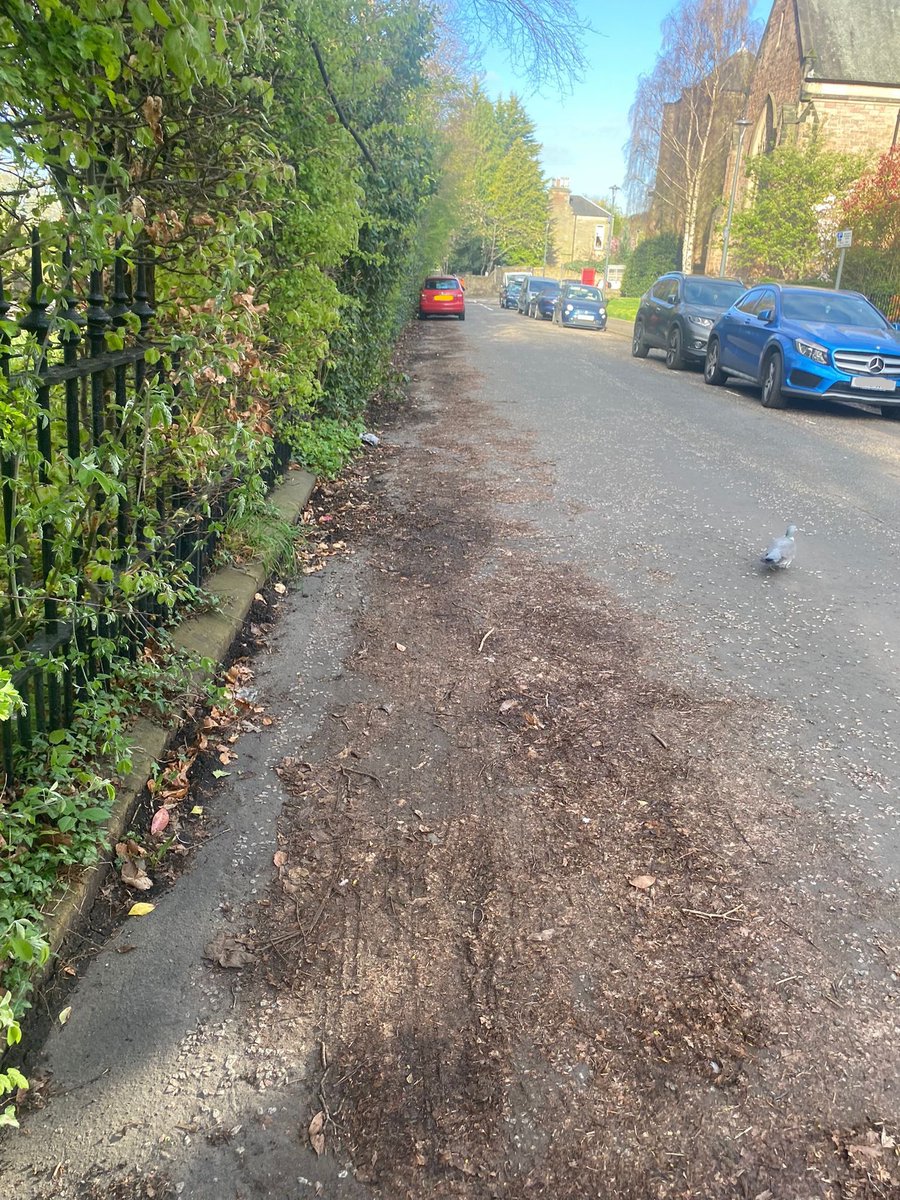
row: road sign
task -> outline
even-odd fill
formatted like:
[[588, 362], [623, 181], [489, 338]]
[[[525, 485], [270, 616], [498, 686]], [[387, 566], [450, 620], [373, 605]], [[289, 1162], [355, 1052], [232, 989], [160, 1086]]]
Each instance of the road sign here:
[[852, 230], [844, 230], [836, 232], [836, 239], [837, 247], [841, 249], [846, 249], [852, 246]]

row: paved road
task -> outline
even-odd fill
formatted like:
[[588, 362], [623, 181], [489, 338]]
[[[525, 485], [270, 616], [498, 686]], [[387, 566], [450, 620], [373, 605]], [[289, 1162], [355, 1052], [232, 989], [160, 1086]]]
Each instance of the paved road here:
[[[773, 756], [803, 754], [805, 771], [813, 773], [809, 800], [832, 811], [838, 826], [893, 888], [900, 865], [897, 651], [900, 646], [900, 424], [861, 409], [813, 403], [787, 412], [767, 412], [751, 387], [709, 388], [698, 371], [669, 372], [658, 353], [635, 361], [624, 337], [558, 329], [485, 304], [471, 304], [465, 332], [474, 366], [486, 376], [486, 393], [501, 419], [535, 438], [535, 451], [553, 467], [552, 501], [540, 521], [556, 535], [556, 553], [594, 566], [595, 574], [628, 601], [671, 624], [673, 635], [690, 648], [698, 665], [784, 707], [783, 736], [773, 739]], [[797, 563], [787, 573], [761, 574], [755, 560], [768, 539], [792, 521], [800, 527]]]

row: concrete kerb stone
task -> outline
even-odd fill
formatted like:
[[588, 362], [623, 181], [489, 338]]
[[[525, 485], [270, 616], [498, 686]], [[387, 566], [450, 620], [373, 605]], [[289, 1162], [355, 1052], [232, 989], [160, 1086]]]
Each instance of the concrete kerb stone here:
[[611, 333], [631, 339], [633, 335], [633, 322], [619, 318], [609, 317], [607, 321], [607, 330]]
[[[266, 582], [267, 573], [261, 561], [253, 561], [240, 568], [223, 567], [207, 580], [206, 589], [218, 599], [217, 610], [188, 619], [173, 631], [172, 640], [177, 646], [221, 665], [244, 624], [256, 594]], [[167, 728], [140, 716], [131, 727], [132, 769], [118, 787], [107, 831], [107, 839], [111, 846], [122, 838], [157, 763], [161, 760], [177, 730], [177, 725]], [[112, 863], [111, 856], [82, 872], [63, 892], [46, 915], [47, 935], [52, 954], [45, 967], [35, 975], [35, 985], [42, 986], [51, 973], [57, 951], [87, 916]], [[305, 471], [294, 471], [269, 495], [269, 502], [283, 518], [292, 523], [299, 521], [316, 485], [316, 478]]]

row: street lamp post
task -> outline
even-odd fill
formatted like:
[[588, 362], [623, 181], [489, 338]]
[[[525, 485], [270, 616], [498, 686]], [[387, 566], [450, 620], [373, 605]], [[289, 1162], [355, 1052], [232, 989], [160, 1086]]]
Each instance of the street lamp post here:
[[739, 135], [728, 210], [723, 237], [722, 255], [719, 275], [724, 278], [726, 271], [727, 259], [738, 176], [740, 166], [742, 147], [745, 131], [753, 122], [741, 117], [734, 123], [739, 130]]
[[604, 273], [604, 296], [608, 296], [609, 290], [609, 269], [610, 263], [611, 245], [614, 232], [615, 212], [615, 201], [617, 193], [620, 189], [618, 185], [612, 185], [610, 190], [612, 194], [609, 235], [607, 240], [606, 255]]

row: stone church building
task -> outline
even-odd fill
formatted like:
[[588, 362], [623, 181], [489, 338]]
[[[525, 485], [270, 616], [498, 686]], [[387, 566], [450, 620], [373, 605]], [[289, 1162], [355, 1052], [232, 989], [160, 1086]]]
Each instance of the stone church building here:
[[[741, 162], [736, 161], [739, 143], [735, 136], [721, 191], [726, 195], [737, 168], [737, 206], [741, 206], [748, 184], [744, 171], [747, 157], [769, 152], [782, 143], [801, 140], [814, 134], [830, 149], [868, 155], [873, 159], [900, 142], [900, 0], [775, 0], [756, 58], [750, 81], [745, 114], [750, 123], [741, 148]], [[708, 230], [705, 270], [715, 272], [721, 260], [720, 240]], [[711, 219], [720, 223], [721, 209]]]

